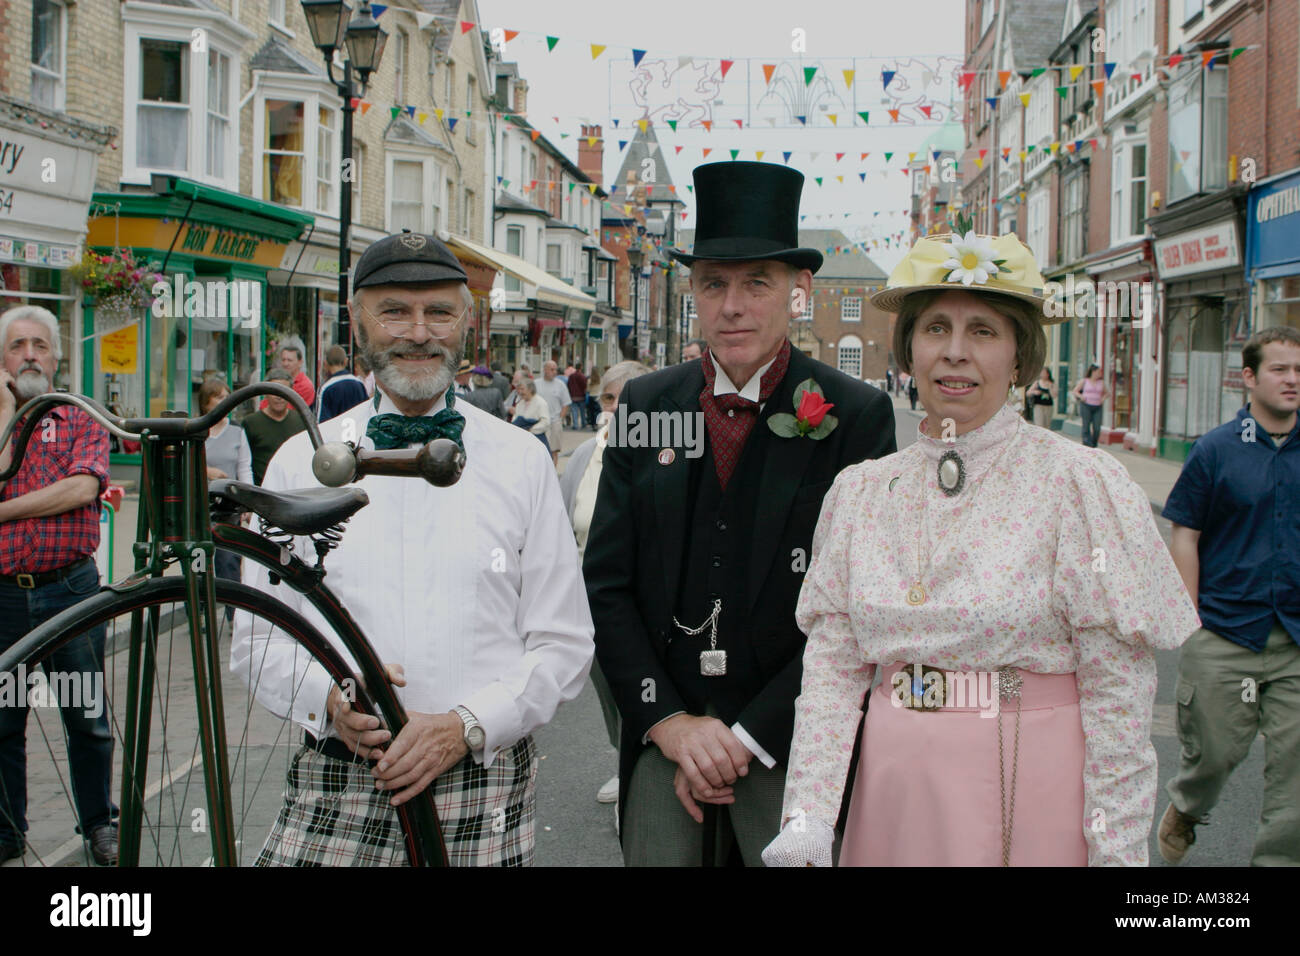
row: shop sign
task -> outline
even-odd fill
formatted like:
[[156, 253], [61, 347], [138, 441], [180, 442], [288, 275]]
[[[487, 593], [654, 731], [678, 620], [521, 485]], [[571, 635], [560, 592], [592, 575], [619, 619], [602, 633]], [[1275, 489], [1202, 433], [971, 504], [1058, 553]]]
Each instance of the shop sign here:
[[180, 246], [181, 251], [218, 258], [232, 258], [250, 262], [255, 259], [262, 240], [249, 236], [241, 235], [212, 227], [189, 224]]
[[137, 373], [138, 337], [139, 325], [138, 322], [124, 328], [101, 337], [100, 359], [101, 372], [109, 374], [133, 374]]
[[92, 193], [98, 150], [74, 146], [11, 127], [0, 120], [0, 231], [4, 236], [0, 251], [0, 259], [21, 263], [64, 268], [78, 259], [79, 239], [85, 233], [87, 208]]
[[1158, 240], [1154, 244], [1157, 267], [1161, 280], [1167, 280], [1182, 276], [1239, 267], [1242, 261], [1239, 248], [1235, 221], [1230, 219]]
[[1300, 172], [1252, 189], [1248, 196], [1246, 245], [1248, 268], [1253, 271], [1266, 266], [1300, 262]]
[[7, 236], [0, 236], [0, 260], [24, 264], [61, 268], [69, 267], [78, 259], [77, 250], [75, 246], [28, 241]]

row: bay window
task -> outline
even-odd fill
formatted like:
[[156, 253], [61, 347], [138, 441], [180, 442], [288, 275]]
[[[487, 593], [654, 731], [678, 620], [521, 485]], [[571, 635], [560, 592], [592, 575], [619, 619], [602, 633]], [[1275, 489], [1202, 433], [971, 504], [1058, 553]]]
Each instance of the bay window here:
[[[340, 154], [339, 115], [336, 96], [325, 92], [323, 82], [315, 79], [268, 72], [262, 75], [254, 109], [253, 133], [258, 152], [254, 159], [254, 198], [333, 217], [338, 217]], [[355, 155], [353, 176], [356, 183]]]
[[212, 48], [208, 54], [207, 124], [206, 174], [216, 180], [226, 180], [229, 174], [228, 165], [231, 144], [230, 73], [230, 57]]
[[1223, 188], [1227, 185], [1227, 71], [1224, 67], [1201, 69], [1198, 62], [1171, 83], [1169, 91], [1169, 202], [1173, 203], [1193, 195]]
[[188, 171], [189, 118], [190, 110], [190, 44], [186, 41], [145, 38], [140, 40], [139, 101], [137, 112], [136, 163], [142, 168]]
[[392, 150], [387, 153], [386, 200], [386, 231], [394, 233], [406, 228], [418, 233], [431, 234], [442, 228], [440, 219], [444, 198], [441, 193], [443, 179], [440, 166], [430, 158], [418, 152]]
[[1147, 167], [1147, 144], [1143, 141], [1131, 140], [1115, 142], [1112, 154], [1112, 171], [1111, 242], [1116, 243], [1145, 234]]

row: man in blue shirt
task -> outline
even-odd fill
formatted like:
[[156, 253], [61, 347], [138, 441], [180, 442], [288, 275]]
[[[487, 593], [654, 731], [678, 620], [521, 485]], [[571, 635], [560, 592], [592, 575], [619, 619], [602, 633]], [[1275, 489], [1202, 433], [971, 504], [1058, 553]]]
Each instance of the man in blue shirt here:
[[329, 374], [327, 379], [322, 385], [318, 396], [317, 417], [319, 422], [325, 422], [365, 401], [368, 396], [364, 383], [357, 376], [347, 373], [348, 361], [347, 354], [341, 346], [333, 345], [326, 352], [325, 361]]
[[1209, 431], [1193, 446], [1162, 514], [1173, 523], [1171, 553], [1202, 618], [1202, 626], [1181, 648], [1177, 688], [1180, 767], [1166, 788], [1171, 800], [1157, 833], [1161, 856], [1170, 863], [1180, 862], [1195, 839], [1194, 826], [1205, 823], [1234, 767], [1245, 757], [1257, 733], [1265, 735], [1265, 785], [1262, 811], [1251, 865], [1300, 865], [1300, 554], [1296, 553], [1300, 536], [1300, 330], [1274, 326], [1256, 333], [1242, 349], [1242, 377], [1251, 399], [1234, 420]]

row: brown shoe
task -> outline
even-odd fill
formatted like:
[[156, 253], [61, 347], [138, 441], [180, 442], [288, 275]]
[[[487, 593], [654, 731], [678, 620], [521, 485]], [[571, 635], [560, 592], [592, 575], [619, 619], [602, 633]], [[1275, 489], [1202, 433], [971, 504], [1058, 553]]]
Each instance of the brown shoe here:
[[1158, 846], [1161, 857], [1170, 864], [1181, 863], [1195, 839], [1194, 826], [1202, 821], [1181, 812], [1171, 803], [1162, 817], [1158, 830]]

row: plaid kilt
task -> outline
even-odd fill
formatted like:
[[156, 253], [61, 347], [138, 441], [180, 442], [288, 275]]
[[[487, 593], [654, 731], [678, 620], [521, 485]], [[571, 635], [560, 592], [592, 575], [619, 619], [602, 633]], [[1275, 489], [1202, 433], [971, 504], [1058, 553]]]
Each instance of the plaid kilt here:
[[[368, 761], [343, 761], [303, 745], [292, 760], [286, 783], [285, 800], [255, 866], [407, 866], [404, 843], [396, 810], [390, 806], [391, 792], [376, 790]], [[485, 769], [468, 756], [433, 781], [434, 800], [451, 866], [531, 866], [534, 854], [535, 783], [537, 766], [535, 742], [529, 735], [498, 755], [490, 768]]]

